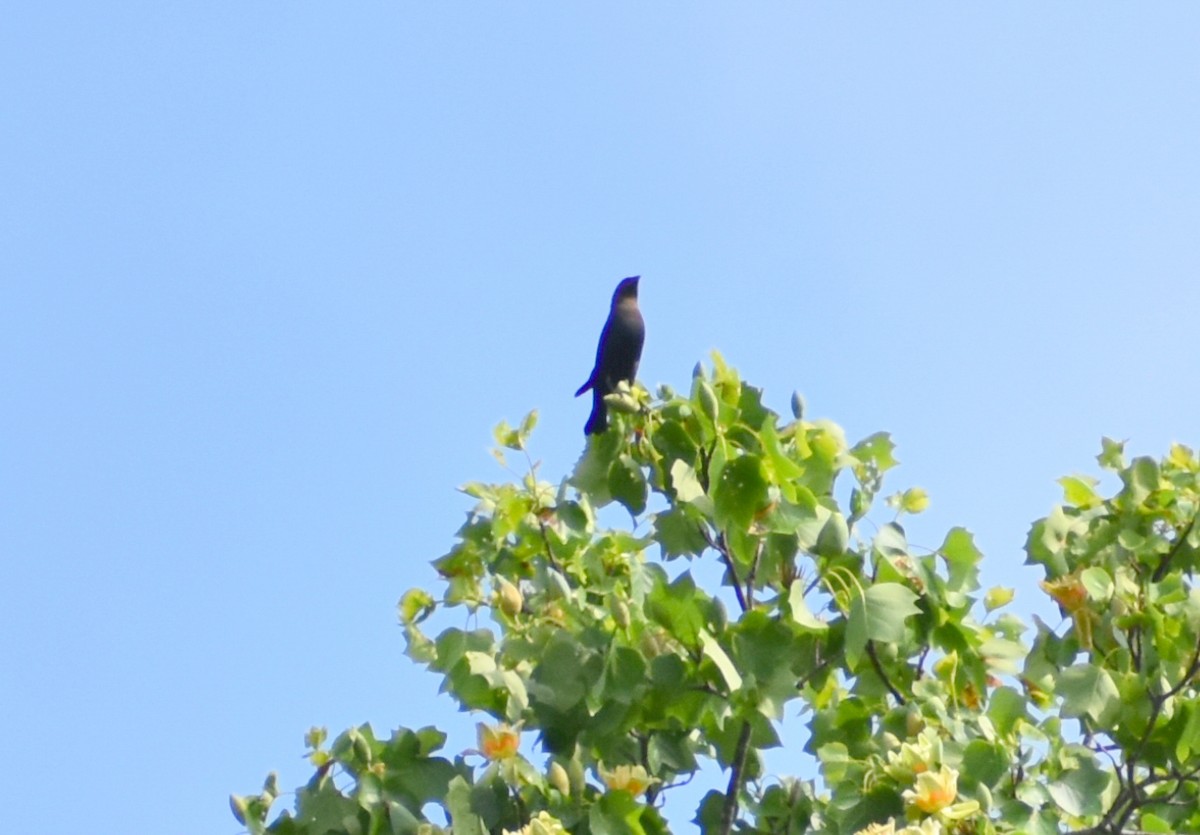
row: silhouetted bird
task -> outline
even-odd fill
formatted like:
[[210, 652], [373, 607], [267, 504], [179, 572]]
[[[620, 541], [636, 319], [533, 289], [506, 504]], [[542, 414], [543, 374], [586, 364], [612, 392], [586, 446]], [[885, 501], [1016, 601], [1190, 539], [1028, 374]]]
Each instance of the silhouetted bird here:
[[644, 340], [644, 322], [637, 303], [638, 276], [622, 279], [614, 292], [610, 312], [599, 339], [594, 368], [589, 378], [576, 393], [577, 397], [591, 388], [593, 395], [593, 408], [585, 427], [585, 434], [600, 434], [607, 428], [607, 414], [604, 396], [614, 391], [618, 383], [623, 380], [632, 384], [636, 375]]

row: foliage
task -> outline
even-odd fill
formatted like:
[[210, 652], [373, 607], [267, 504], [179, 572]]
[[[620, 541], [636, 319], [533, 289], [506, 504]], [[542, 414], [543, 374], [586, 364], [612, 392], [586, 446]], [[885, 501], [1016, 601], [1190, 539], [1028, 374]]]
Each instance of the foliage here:
[[[478, 750], [442, 757], [443, 734], [431, 727], [378, 739], [368, 726], [350, 729], [327, 745], [322, 730], [307, 738], [315, 773], [288, 810], [268, 822], [277, 791], [272, 777], [260, 795], [233, 797], [234, 813], [253, 834], [389, 833], [658, 835], [669, 830], [660, 810], [664, 796], [705, 766], [725, 770], [728, 788], [704, 796], [694, 819], [704, 832], [821, 833], [1168, 832], [1200, 832], [1200, 592], [1190, 584], [1200, 558], [1200, 465], [1191, 450], [1176, 445], [1164, 459], [1124, 460], [1123, 445], [1105, 440], [1099, 464], [1121, 482], [1107, 499], [1090, 476], [1063, 478], [1065, 502], [1031, 527], [1028, 560], [1046, 569], [1043, 588], [1064, 614], [1057, 628], [1038, 620], [1031, 648], [1020, 642], [1025, 626], [1006, 610], [1012, 591], [979, 589], [980, 554], [969, 531], [954, 527], [931, 554], [909, 545], [901, 520], [929, 504], [924, 490], [909, 488], [884, 499], [895, 518], [878, 524], [868, 521], [896, 459], [886, 433], [849, 444], [837, 424], [806, 420], [799, 396], [788, 420], [764, 407], [760, 393], [715, 355], [713, 372], [697, 367], [688, 396], [662, 386], [654, 398], [639, 386], [608, 396], [615, 428], [592, 440], [571, 477], [556, 486], [538, 479], [536, 464], [514, 482], [464, 486], [476, 503], [450, 552], [434, 563], [444, 585], [437, 595], [413, 589], [399, 603], [410, 657], [443, 678], [443, 690], [480, 719]], [[767, 775], [763, 752], [778, 746], [784, 721], [803, 722], [814, 779]], [[497, 428], [498, 457], [528, 449], [533, 414], [518, 426]], [[426, 634], [437, 610], [489, 615], [490, 622]], [[603, 527], [597, 510], [611, 502], [626, 508], [635, 523], [630, 530]], [[690, 568], [713, 559], [723, 568], [722, 589], [703, 589]]]

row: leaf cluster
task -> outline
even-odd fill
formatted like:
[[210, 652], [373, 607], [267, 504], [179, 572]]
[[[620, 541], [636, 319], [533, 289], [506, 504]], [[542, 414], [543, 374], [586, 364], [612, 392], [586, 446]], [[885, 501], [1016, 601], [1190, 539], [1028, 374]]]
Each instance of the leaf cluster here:
[[[571, 475], [556, 485], [542, 480], [527, 451], [536, 416], [496, 429], [498, 459], [524, 455], [527, 471], [509, 481], [463, 487], [475, 503], [448, 553], [435, 561], [440, 590], [410, 589], [398, 606], [409, 656], [441, 678], [443, 691], [479, 719], [479, 747], [451, 759], [437, 754], [446, 739], [436, 729], [400, 730], [382, 741], [366, 726], [345, 731], [327, 748], [322, 731], [309, 733], [314, 776], [297, 794], [296, 808], [271, 818], [274, 779], [257, 796], [234, 796], [234, 813], [252, 833], [572, 833], [656, 835], [670, 828], [661, 811], [664, 797], [707, 767], [727, 774], [727, 787], [704, 796], [693, 820], [708, 833], [928, 833], [1200, 831], [1200, 691], [1200, 594], [1190, 585], [1200, 554], [1198, 460], [1181, 445], [1160, 462], [1141, 457], [1126, 465], [1121, 445], [1106, 441], [1100, 461], [1123, 485], [1108, 499], [1087, 476], [1063, 479], [1066, 502], [1032, 527], [1026, 553], [1047, 572], [1043, 588], [1064, 614], [1056, 628], [1038, 620], [1032, 647], [1021, 642], [1025, 626], [1006, 610], [1013, 591], [979, 587], [980, 553], [967, 529], [952, 528], [932, 552], [909, 544], [902, 521], [930, 502], [920, 487], [883, 494], [884, 479], [896, 464], [891, 437], [881, 432], [851, 444], [836, 423], [807, 420], [798, 395], [787, 417], [764, 407], [761, 393], [715, 355], [712, 370], [697, 366], [689, 392], [624, 388], [609, 396], [613, 428], [592, 440]], [[764, 753], [779, 746], [784, 722], [802, 722], [813, 779], [767, 774]], [[602, 525], [602, 508], [615, 503], [632, 516], [629, 529]], [[720, 566], [721, 586], [705, 589], [693, 569], [708, 560]]]

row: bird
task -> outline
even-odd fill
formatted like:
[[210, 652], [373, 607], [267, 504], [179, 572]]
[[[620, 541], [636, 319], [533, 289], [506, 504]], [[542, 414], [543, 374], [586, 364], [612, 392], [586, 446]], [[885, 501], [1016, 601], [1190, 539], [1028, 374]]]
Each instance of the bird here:
[[590, 389], [593, 393], [593, 408], [584, 429], [586, 435], [602, 434], [607, 428], [607, 411], [604, 397], [615, 390], [620, 380], [632, 384], [635, 378], [641, 356], [645, 332], [644, 321], [637, 302], [639, 275], [623, 279], [618, 285], [613, 295], [609, 315], [602, 330], [597, 347], [595, 365], [588, 379], [576, 392], [576, 398]]

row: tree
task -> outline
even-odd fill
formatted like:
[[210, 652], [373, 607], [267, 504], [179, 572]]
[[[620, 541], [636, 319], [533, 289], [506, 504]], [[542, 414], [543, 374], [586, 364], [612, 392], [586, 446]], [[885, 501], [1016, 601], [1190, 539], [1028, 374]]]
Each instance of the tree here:
[[[728, 787], [704, 796], [694, 819], [706, 833], [1059, 833], [1200, 832], [1200, 592], [1192, 584], [1200, 554], [1200, 463], [1192, 450], [1176, 444], [1165, 458], [1125, 460], [1123, 444], [1105, 439], [1098, 463], [1120, 483], [1108, 497], [1091, 476], [1062, 478], [1065, 502], [1031, 527], [1027, 560], [1045, 569], [1043, 588], [1062, 613], [1057, 627], [1036, 618], [1031, 646], [1021, 643], [1026, 626], [1006, 610], [1013, 591], [978, 587], [979, 552], [969, 531], [954, 527], [931, 554], [909, 545], [901, 520], [927, 506], [926, 492], [910, 487], [885, 498], [894, 520], [868, 524], [868, 513], [880, 514], [884, 475], [895, 465], [891, 438], [881, 432], [850, 445], [837, 424], [805, 419], [798, 395], [787, 420], [763, 406], [761, 394], [715, 355], [713, 372], [697, 367], [689, 394], [623, 388], [608, 398], [615, 428], [592, 440], [571, 476], [557, 486], [541, 480], [527, 452], [536, 416], [497, 428], [498, 457], [523, 452], [529, 472], [511, 483], [466, 485], [476, 503], [449, 553], [434, 562], [444, 588], [406, 592], [398, 606], [411, 658], [442, 677], [444, 690], [480, 718], [478, 750], [451, 757], [439, 754], [446, 735], [430, 727], [378, 737], [368, 725], [347, 730], [330, 743], [319, 729], [306, 739], [315, 771], [292, 810], [270, 817], [278, 790], [272, 777], [259, 795], [233, 796], [234, 813], [253, 834], [385, 833], [658, 835], [670, 829], [660, 810], [663, 798], [705, 764], [722, 768]], [[767, 775], [763, 758], [786, 721], [803, 723], [815, 779]], [[702, 589], [688, 563], [713, 560], [724, 569], [721, 588]], [[603, 527], [597, 510], [615, 502], [637, 523], [630, 529]], [[430, 625], [456, 608], [481, 617], [429, 634]], [[429, 804], [443, 809], [445, 821], [428, 819]]]

